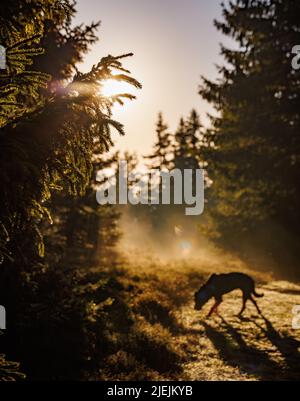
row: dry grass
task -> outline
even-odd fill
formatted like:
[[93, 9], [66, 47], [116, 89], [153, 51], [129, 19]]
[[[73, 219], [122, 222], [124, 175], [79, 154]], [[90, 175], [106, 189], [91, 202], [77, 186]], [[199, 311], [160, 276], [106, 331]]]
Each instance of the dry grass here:
[[[218, 260], [187, 260], [163, 262], [146, 257], [143, 261], [140, 257], [134, 264], [124, 260], [117, 271], [118, 279], [127, 290], [125, 302], [131, 314], [132, 325], [126, 334], [127, 340], [119, 344], [119, 350], [106, 359], [107, 366], [104, 379], [130, 380], [170, 379], [209, 380], [300, 380], [300, 330], [293, 330], [291, 326], [293, 305], [300, 304], [300, 286], [286, 281], [274, 281], [270, 274], [254, 272], [238, 260], [228, 258], [220, 265]], [[253, 305], [248, 304], [243, 321], [236, 316], [241, 306], [241, 296], [239, 290], [227, 295], [219, 309], [220, 316], [215, 315], [206, 320], [205, 316], [210, 306], [210, 302], [199, 313], [193, 309], [193, 293], [207, 278], [212, 272], [233, 271], [249, 272], [257, 281], [260, 292], [264, 292], [265, 296], [257, 301], [264, 315], [259, 317]]]

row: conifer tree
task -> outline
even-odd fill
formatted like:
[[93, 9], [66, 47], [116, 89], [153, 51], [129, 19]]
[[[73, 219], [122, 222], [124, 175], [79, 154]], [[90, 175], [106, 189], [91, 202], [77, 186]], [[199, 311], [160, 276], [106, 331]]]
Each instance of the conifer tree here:
[[[234, 50], [221, 46], [221, 52], [227, 64], [219, 67], [219, 79], [216, 83], [203, 78], [200, 93], [218, 112], [218, 117], [211, 117], [212, 127], [206, 134], [209, 142], [214, 143], [214, 148], [208, 151], [206, 157], [209, 175], [213, 182], [212, 195], [216, 203], [212, 212], [217, 228], [223, 235], [230, 233], [233, 241], [243, 232], [252, 233], [272, 222], [272, 232], [275, 224], [299, 237], [299, 197], [300, 193], [299, 160], [300, 97], [299, 90], [299, 71], [293, 69], [291, 64], [292, 58], [291, 49], [299, 40], [299, 26], [300, 3], [292, 0], [251, 1], [239, 0], [223, 6], [223, 22], [215, 21], [216, 28], [237, 42], [239, 48]], [[273, 249], [278, 249], [281, 234], [272, 237]], [[293, 241], [290, 235], [288, 242]]]
[[[79, 209], [93, 216], [95, 211], [87, 207], [91, 196], [91, 182], [95, 161], [95, 152], [102, 154], [112, 146], [111, 130], [115, 128], [122, 136], [124, 132], [122, 124], [112, 118], [112, 107], [115, 102], [122, 104], [124, 98], [134, 99], [130, 94], [117, 95], [111, 98], [104, 97], [101, 92], [102, 82], [108, 79], [123, 80], [139, 88], [139, 84], [122, 65], [123, 59], [129, 55], [103, 57], [88, 73], [83, 74], [76, 70], [75, 66], [94, 39], [94, 24], [90, 28], [71, 28], [72, 2], [52, 0], [46, 1], [16, 0], [0, 6], [1, 28], [5, 39], [3, 43], [7, 50], [7, 68], [0, 77], [1, 120], [0, 139], [0, 180], [2, 191], [0, 203], [0, 303], [10, 309], [9, 320], [10, 330], [15, 334], [7, 338], [6, 349], [13, 350], [32, 367], [37, 359], [45, 372], [48, 358], [54, 357], [50, 346], [42, 363], [39, 346], [43, 349], [43, 324], [57, 325], [56, 317], [67, 312], [64, 305], [57, 306], [58, 310], [47, 313], [47, 318], [41, 313], [39, 330], [32, 331], [30, 324], [36, 317], [35, 305], [40, 304], [47, 310], [50, 306], [45, 284], [58, 274], [45, 263], [50, 260], [53, 268], [56, 261], [51, 259], [53, 252], [46, 260], [42, 226], [47, 219], [59, 229], [55, 214], [50, 213], [54, 198], [60, 193], [83, 197], [88, 189], [87, 199], [81, 201]], [[64, 48], [66, 57], [51, 65], [47, 57], [53, 57], [64, 42], [68, 44], [70, 51]], [[58, 281], [53, 281], [51, 291], [66, 295], [66, 288]], [[92, 222], [90, 232], [80, 231], [94, 238], [98, 219], [86, 219]], [[47, 43], [51, 49], [48, 56], [41, 44]], [[47, 38], [47, 33], [55, 31], [55, 39]], [[73, 208], [66, 202], [63, 207], [69, 211]], [[69, 302], [62, 296], [60, 300], [64, 304]], [[68, 275], [76, 282], [75, 273]], [[62, 367], [65, 362], [63, 356], [59, 363]], [[39, 60], [33, 65], [33, 59], [38, 56]], [[52, 30], [46, 31], [50, 23]], [[51, 79], [49, 72], [54, 74]], [[72, 362], [70, 357], [67, 364]]]
[[187, 119], [185, 120], [181, 117], [177, 132], [175, 134], [176, 143], [175, 147], [174, 162], [175, 167], [181, 169], [195, 169], [199, 167], [200, 157], [201, 135], [201, 130], [202, 126], [200, 122], [200, 118], [197, 112], [193, 109]]
[[168, 127], [163, 118], [163, 114], [159, 113], [157, 122], [156, 127], [156, 140], [154, 146], [153, 153], [145, 158], [150, 160], [151, 162], [148, 167], [152, 169], [164, 169], [169, 170], [171, 167], [171, 159], [170, 155], [172, 148], [171, 134], [168, 131]]

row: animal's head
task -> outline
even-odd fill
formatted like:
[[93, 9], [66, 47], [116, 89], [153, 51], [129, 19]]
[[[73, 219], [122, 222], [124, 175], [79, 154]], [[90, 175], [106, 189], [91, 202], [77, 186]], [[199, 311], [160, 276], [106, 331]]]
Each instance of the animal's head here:
[[215, 274], [213, 274], [210, 278], [194, 295], [195, 304], [194, 309], [196, 310], [200, 310], [207, 301], [213, 296], [213, 292], [212, 279], [214, 278]]
[[200, 310], [206, 302], [210, 299], [212, 295], [211, 296], [210, 288], [205, 283], [197, 292], [196, 291], [194, 295], [195, 303], [195, 307], [194, 305], [195, 310]]

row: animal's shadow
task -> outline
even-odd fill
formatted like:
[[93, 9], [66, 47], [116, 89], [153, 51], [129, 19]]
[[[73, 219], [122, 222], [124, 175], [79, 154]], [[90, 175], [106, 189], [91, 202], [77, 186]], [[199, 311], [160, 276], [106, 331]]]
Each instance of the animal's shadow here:
[[300, 342], [293, 338], [287, 335], [283, 336], [275, 329], [270, 321], [263, 317], [265, 327], [253, 322], [260, 330], [260, 334], [266, 336], [280, 354], [284, 362], [280, 364], [272, 359], [270, 354], [267, 350], [259, 349], [254, 345], [250, 345], [246, 342], [242, 333], [243, 329], [241, 325], [238, 329], [221, 317], [221, 328], [217, 329], [206, 322], [202, 322], [205, 333], [218, 351], [220, 358], [230, 365], [235, 367], [238, 366], [241, 371], [255, 376], [262, 380], [299, 380], [300, 374], [300, 354], [298, 350]]

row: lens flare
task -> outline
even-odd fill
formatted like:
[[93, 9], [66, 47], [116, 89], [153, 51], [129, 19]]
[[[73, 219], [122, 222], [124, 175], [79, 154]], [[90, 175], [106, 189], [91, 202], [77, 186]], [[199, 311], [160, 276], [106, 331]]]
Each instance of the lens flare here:
[[188, 240], [184, 240], [180, 242], [179, 246], [182, 252], [183, 257], [184, 256], [188, 256], [190, 253], [192, 248], [192, 244]]

